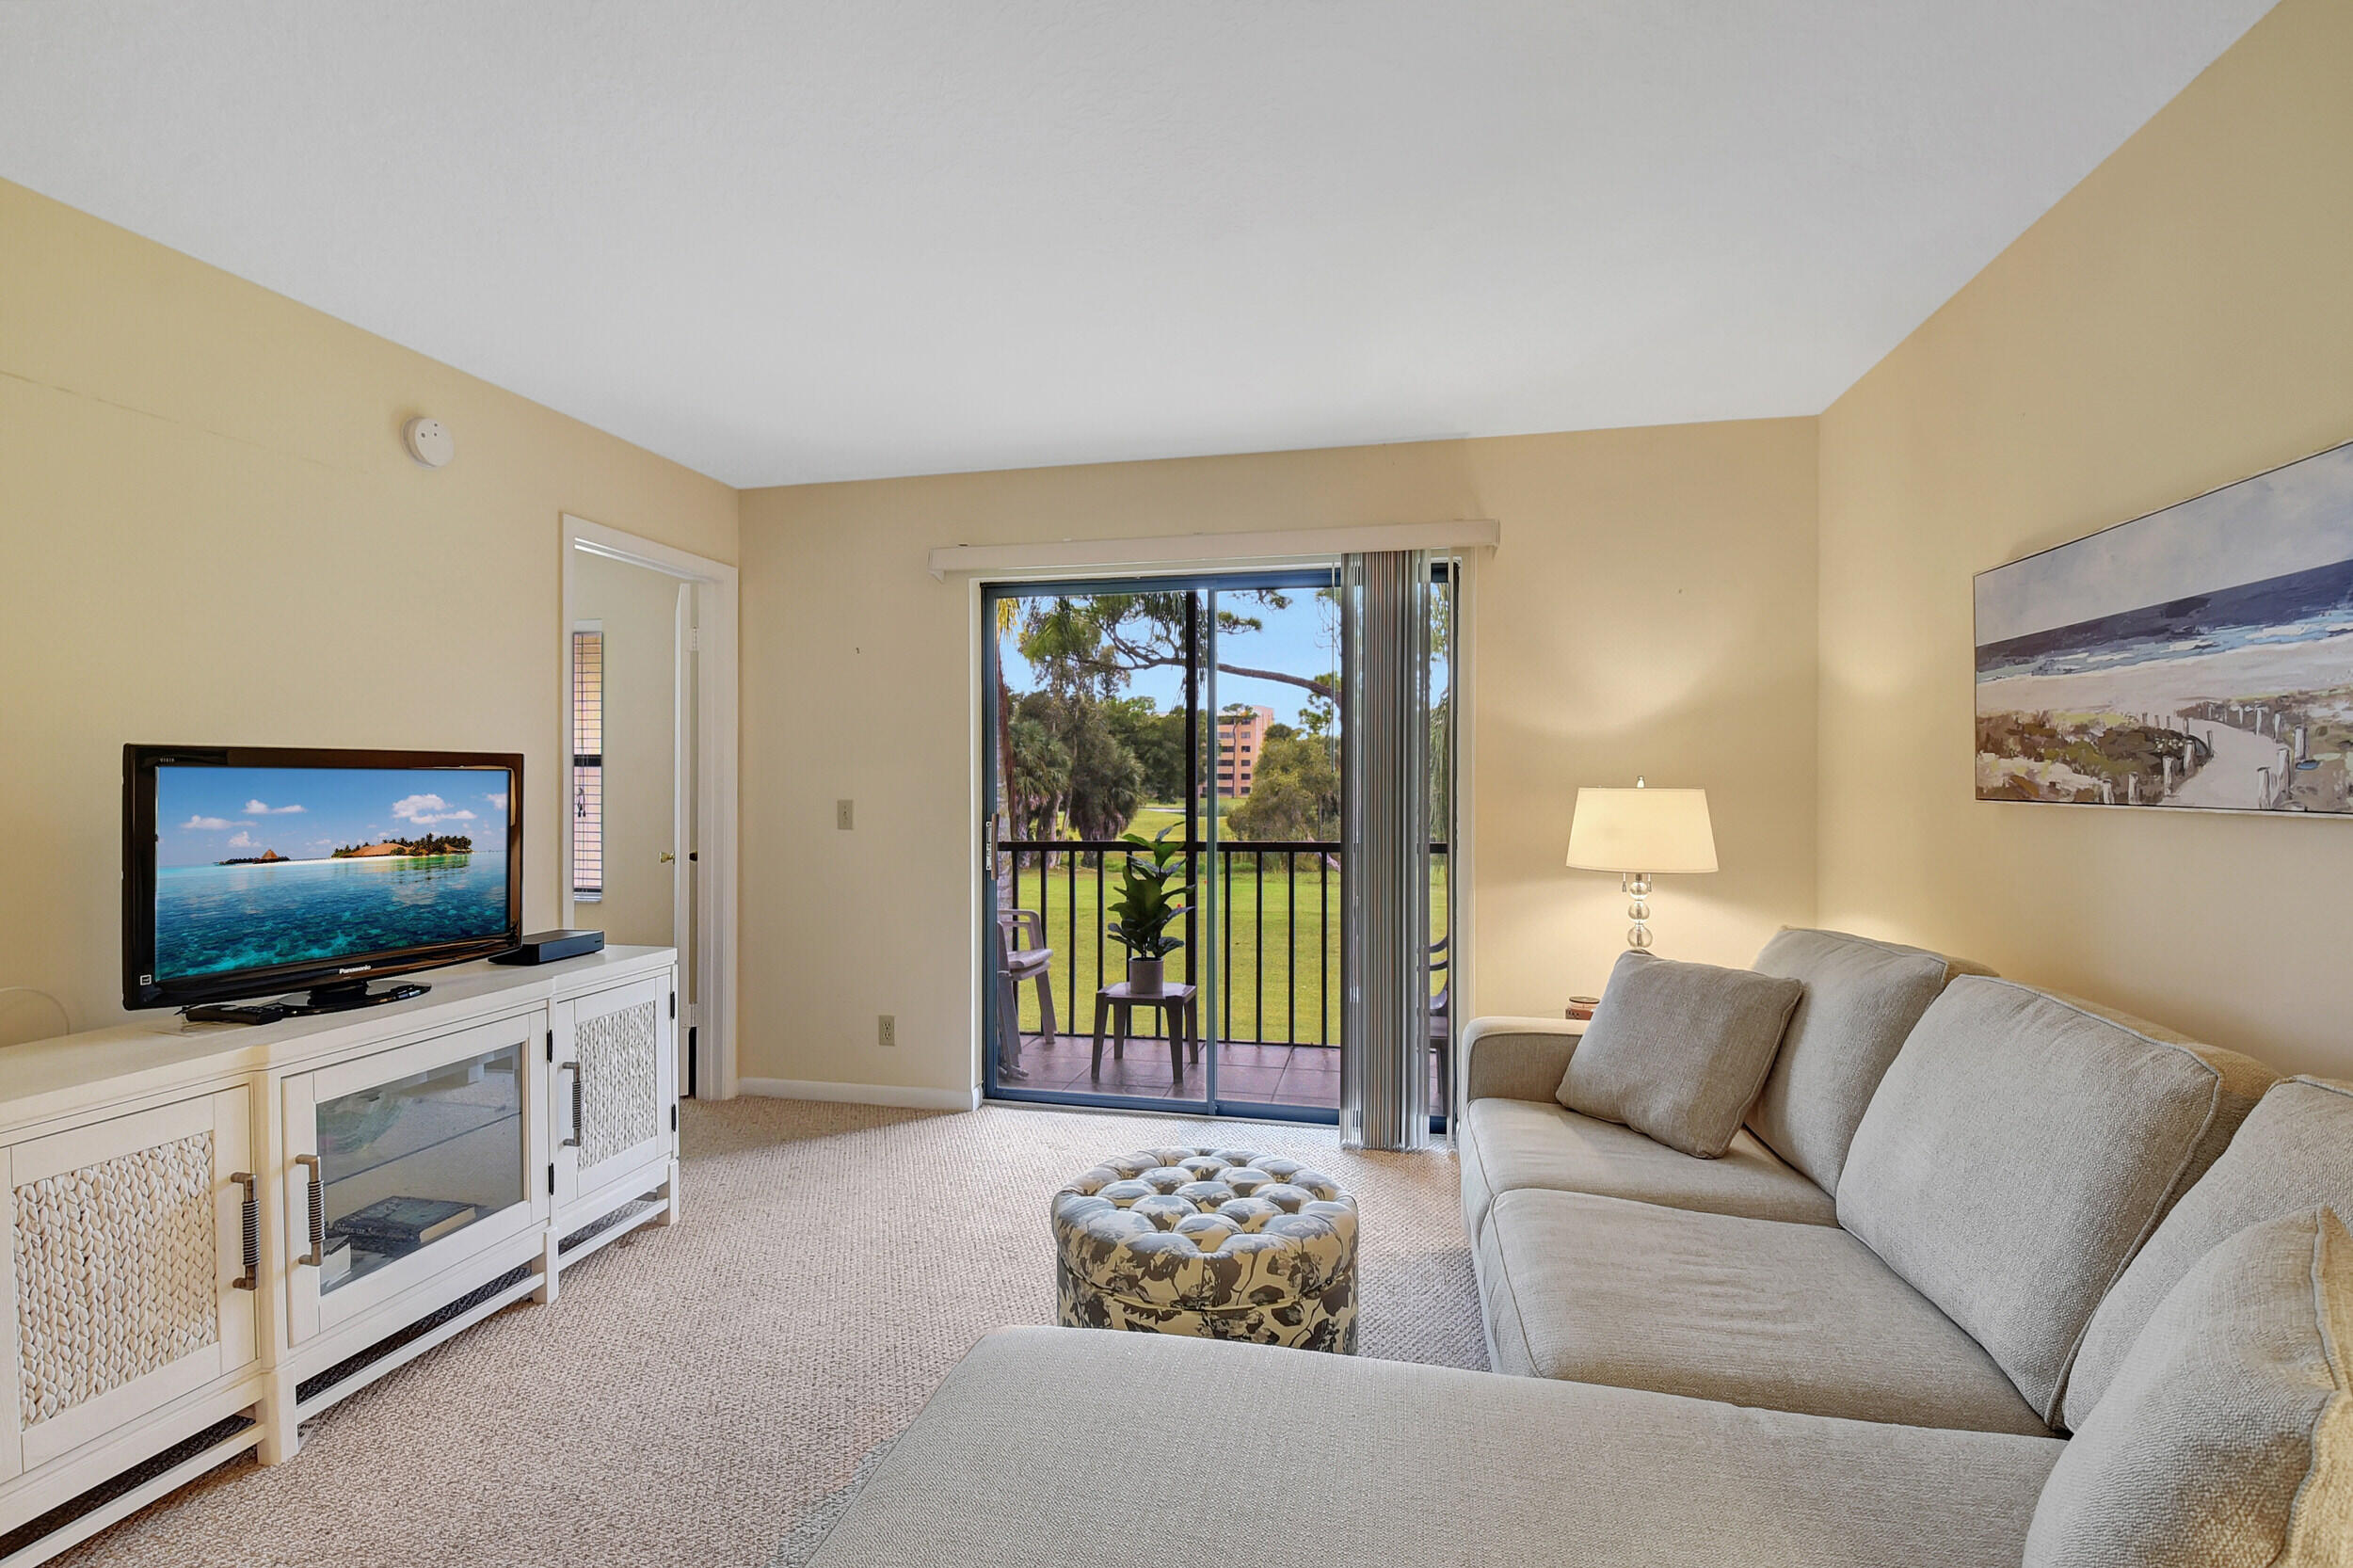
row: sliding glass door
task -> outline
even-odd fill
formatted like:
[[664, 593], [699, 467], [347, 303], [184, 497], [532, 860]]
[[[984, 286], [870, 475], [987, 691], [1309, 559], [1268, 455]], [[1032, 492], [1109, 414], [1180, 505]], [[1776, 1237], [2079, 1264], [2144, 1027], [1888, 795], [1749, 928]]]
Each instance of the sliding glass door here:
[[[1337, 565], [1262, 573], [993, 586], [984, 591], [987, 635], [980, 700], [989, 758], [982, 874], [986, 1089], [996, 1097], [1331, 1121], [1339, 1108], [1343, 954], [1338, 577]], [[1433, 832], [1429, 911], [1438, 987], [1446, 983], [1446, 843]], [[1441, 1105], [1444, 1049], [1432, 1050], [1433, 1107]], [[1433, 1002], [1433, 1037], [1444, 1025], [1444, 997]]]

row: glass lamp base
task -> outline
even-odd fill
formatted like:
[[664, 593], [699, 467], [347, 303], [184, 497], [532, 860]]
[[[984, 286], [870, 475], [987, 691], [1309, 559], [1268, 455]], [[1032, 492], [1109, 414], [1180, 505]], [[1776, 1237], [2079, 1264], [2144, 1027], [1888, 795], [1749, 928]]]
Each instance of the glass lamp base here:
[[1629, 950], [1646, 952], [1653, 947], [1653, 937], [1648, 923], [1651, 913], [1648, 897], [1653, 888], [1648, 873], [1622, 874], [1622, 888], [1629, 897], [1628, 916], [1632, 922], [1626, 939]]

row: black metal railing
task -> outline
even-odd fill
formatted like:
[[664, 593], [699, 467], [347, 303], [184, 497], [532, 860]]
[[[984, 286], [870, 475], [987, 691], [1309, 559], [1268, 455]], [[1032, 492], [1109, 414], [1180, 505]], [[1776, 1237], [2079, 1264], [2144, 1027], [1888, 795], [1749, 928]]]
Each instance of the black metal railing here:
[[[1183, 925], [1185, 943], [1164, 960], [1168, 983], [1202, 984], [1204, 943], [1215, 943], [1223, 980], [1214, 1033], [1228, 1044], [1336, 1047], [1339, 1041], [1340, 843], [1327, 840], [1221, 840], [1214, 848], [1218, 928], [1210, 933], [1198, 888], [1211, 848], [1198, 841], [1184, 853], [1185, 881], [1195, 887]], [[1037, 916], [1037, 930], [1013, 933], [1016, 946], [1039, 937], [1053, 954], [1049, 967], [1061, 1026], [1066, 1033], [1089, 1028], [1095, 992], [1124, 976], [1127, 950], [1108, 938], [1106, 904], [1129, 845], [1115, 840], [1004, 840], [998, 842], [999, 910], [1026, 910]], [[1433, 844], [1433, 939], [1447, 935], [1443, 843]], [[1019, 987], [1020, 1031], [1035, 1034], [1043, 1022], [1037, 989]]]

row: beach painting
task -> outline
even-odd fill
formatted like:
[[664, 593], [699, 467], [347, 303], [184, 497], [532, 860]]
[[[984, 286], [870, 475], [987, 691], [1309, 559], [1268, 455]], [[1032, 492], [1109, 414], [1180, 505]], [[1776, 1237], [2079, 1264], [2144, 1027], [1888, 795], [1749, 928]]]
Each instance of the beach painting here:
[[2353, 804], [2353, 446], [2349, 443], [1978, 575], [1975, 580], [1976, 794], [1984, 800], [2346, 815]]

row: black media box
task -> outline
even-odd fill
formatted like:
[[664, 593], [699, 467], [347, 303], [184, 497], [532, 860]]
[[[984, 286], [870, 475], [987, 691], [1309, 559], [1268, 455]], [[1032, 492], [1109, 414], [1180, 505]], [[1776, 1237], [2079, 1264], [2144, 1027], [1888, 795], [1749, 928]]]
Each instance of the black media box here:
[[598, 952], [604, 947], [604, 933], [600, 930], [556, 930], [526, 935], [517, 950], [493, 956], [489, 962], [509, 965], [538, 965], [552, 963]]

